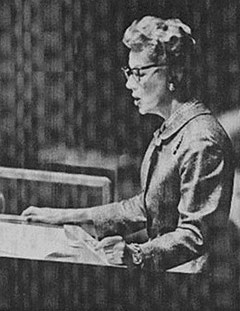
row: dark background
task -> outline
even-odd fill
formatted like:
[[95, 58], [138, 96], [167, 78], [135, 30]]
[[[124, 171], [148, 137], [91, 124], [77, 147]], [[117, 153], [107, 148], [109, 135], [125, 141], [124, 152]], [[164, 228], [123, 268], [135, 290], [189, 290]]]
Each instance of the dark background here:
[[196, 95], [212, 108], [214, 113], [219, 114], [227, 110], [239, 108], [240, 97], [239, 68], [239, 31], [239, 0], [226, 1], [158, 0], [137, 1], [117, 0], [1, 0], [0, 20], [0, 133], [1, 159], [5, 161], [17, 161], [19, 165], [24, 165], [37, 156], [42, 149], [55, 146], [88, 150], [97, 150], [106, 156], [127, 154], [136, 158], [142, 155], [151, 137], [153, 131], [161, 122], [153, 116], [141, 116], [133, 105], [130, 93], [125, 88], [125, 81], [119, 68], [126, 64], [128, 51], [121, 42], [123, 32], [133, 20], [147, 14], [158, 15], [164, 18], [177, 17], [192, 27], [197, 46], [198, 63], [195, 72], [196, 80], [195, 87]]

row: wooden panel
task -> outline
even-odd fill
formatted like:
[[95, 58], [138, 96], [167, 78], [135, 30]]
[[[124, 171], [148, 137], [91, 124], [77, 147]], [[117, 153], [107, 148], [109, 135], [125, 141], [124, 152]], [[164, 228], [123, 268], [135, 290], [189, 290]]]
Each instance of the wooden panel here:
[[171, 273], [154, 273], [110, 267], [42, 261], [29, 260], [12, 258], [0, 258], [0, 310], [32, 310], [36, 311], [81, 310], [107, 310], [111, 311], [119, 310], [144, 311], [148, 310], [171, 311], [179, 310], [198, 311], [224, 310], [229, 311], [239, 310], [239, 306], [228, 288], [222, 289], [223, 285], [219, 279], [206, 275], [195, 275]]

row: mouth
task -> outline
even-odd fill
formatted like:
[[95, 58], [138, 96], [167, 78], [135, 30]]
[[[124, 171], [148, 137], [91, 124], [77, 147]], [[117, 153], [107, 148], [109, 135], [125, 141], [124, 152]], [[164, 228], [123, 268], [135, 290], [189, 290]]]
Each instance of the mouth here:
[[141, 99], [138, 97], [134, 97], [134, 104], [135, 106], [139, 106], [140, 104]]

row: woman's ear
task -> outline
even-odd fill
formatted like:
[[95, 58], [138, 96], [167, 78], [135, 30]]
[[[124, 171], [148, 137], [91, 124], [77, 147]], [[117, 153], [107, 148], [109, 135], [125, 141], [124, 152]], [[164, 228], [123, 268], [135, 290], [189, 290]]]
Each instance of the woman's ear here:
[[174, 92], [178, 87], [181, 83], [183, 78], [183, 69], [180, 67], [174, 67], [169, 70], [168, 81], [168, 87], [171, 92]]

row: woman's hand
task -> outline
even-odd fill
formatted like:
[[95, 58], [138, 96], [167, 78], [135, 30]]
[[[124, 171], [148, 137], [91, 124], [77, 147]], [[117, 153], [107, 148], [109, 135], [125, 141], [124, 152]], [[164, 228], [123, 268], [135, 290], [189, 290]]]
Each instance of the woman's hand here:
[[139, 266], [139, 267], [143, 267], [144, 263], [143, 253], [142, 252], [139, 244], [133, 244], [135, 243], [128, 244], [124, 241], [122, 237], [118, 235], [114, 236], [110, 236], [105, 238], [99, 242], [98, 243], [95, 248], [97, 250], [102, 249], [105, 253], [107, 259], [110, 264], [118, 265], [122, 265], [124, 264], [131, 268]]
[[31, 206], [22, 212], [22, 216], [25, 216], [27, 220], [28, 221], [39, 222], [51, 224], [63, 224], [64, 222], [63, 211], [64, 210], [51, 208], [43, 207], [40, 208], [38, 207]]
[[120, 236], [110, 236], [105, 238], [99, 242], [98, 243], [95, 248], [96, 250], [103, 249], [104, 252], [109, 263], [115, 265], [120, 265], [124, 264], [124, 257], [126, 244], [122, 237]]

